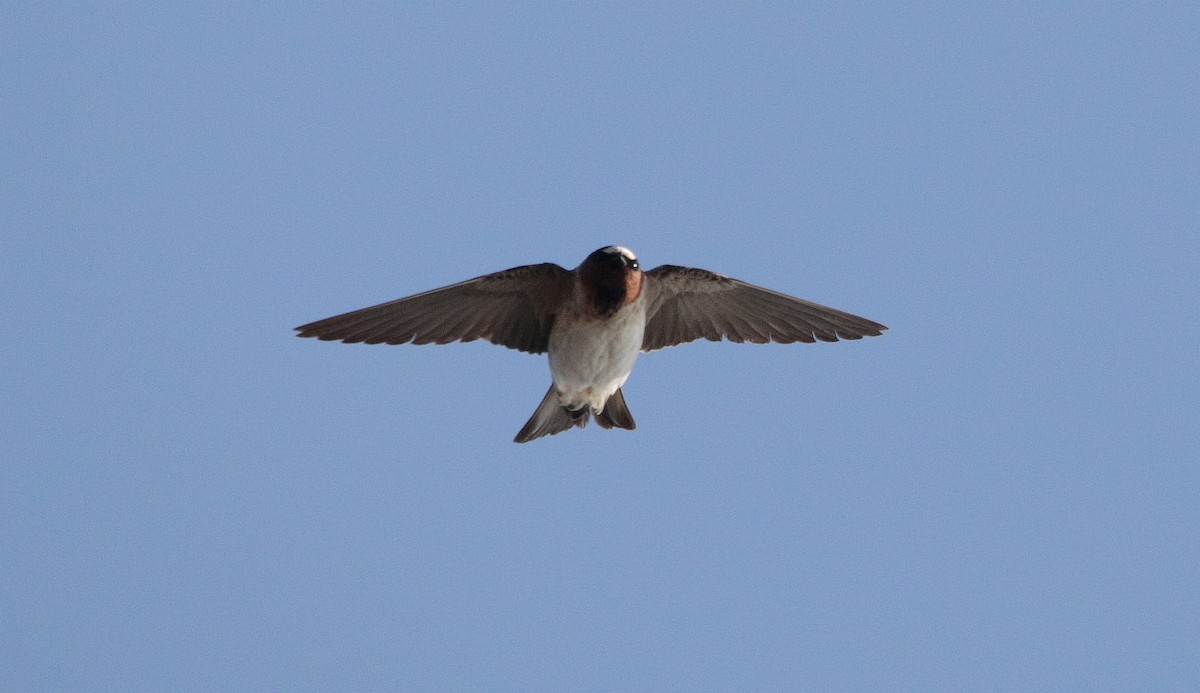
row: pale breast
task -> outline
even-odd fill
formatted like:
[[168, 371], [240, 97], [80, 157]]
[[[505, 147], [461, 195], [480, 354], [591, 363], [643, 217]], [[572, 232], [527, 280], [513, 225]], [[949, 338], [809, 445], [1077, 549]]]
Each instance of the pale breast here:
[[557, 321], [550, 334], [548, 354], [553, 381], [564, 405], [573, 408], [589, 405], [595, 411], [602, 409], [605, 402], [628, 378], [642, 346], [645, 323], [645, 301], [639, 301], [623, 308], [608, 319], [590, 319], [578, 315], [564, 316]]

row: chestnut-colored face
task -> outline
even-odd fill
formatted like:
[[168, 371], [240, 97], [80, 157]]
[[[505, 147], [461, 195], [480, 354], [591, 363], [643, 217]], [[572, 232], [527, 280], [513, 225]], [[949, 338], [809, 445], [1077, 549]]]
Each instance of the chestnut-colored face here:
[[583, 263], [580, 268], [581, 283], [590, 306], [596, 314], [606, 317], [611, 315], [623, 306], [631, 304], [641, 295], [643, 274], [636, 257], [626, 249], [615, 246], [611, 246], [593, 252]]

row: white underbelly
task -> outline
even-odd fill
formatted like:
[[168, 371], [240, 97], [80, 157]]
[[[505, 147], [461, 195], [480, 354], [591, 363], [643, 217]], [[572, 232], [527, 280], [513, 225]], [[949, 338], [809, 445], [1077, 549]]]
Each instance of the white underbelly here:
[[625, 307], [609, 320], [568, 320], [557, 323], [551, 331], [548, 352], [553, 381], [563, 404], [573, 410], [587, 405], [595, 412], [600, 412], [607, 400], [627, 379], [641, 349], [645, 324], [644, 304]]

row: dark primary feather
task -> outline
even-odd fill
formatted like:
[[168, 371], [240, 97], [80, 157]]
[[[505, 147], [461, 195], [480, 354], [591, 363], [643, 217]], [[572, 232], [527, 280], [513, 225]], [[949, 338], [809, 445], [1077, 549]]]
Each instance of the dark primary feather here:
[[549, 334], [561, 296], [572, 289], [572, 274], [553, 262], [519, 267], [486, 275], [460, 283], [321, 320], [295, 328], [299, 336], [353, 343], [422, 344], [485, 339], [495, 344], [532, 353], [542, 353], [547, 350]]
[[650, 351], [703, 338], [714, 341], [724, 338], [734, 342], [779, 343], [830, 341], [880, 335], [886, 326], [864, 318], [767, 289], [702, 269], [665, 265], [647, 272], [645, 289], [648, 293], [648, 316], [642, 350]]

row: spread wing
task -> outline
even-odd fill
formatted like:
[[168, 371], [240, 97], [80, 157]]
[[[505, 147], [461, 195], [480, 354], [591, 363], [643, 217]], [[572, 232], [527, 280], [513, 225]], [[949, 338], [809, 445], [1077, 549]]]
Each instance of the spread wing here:
[[531, 353], [545, 353], [557, 307], [573, 286], [572, 273], [555, 264], [545, 263], [513, 268], [419, 294], [317, 321], [295, 328], [300, 336], [351, 343], [424, 344], [485, 339], [495, 344]]
[[734, 342], [779, 343], [834, 341], [880, 335], [886, 327], [870, 320], [701, 269], [664, 265], [645, 273], [649, 315], [641, 350], [650, 351], [703, 338], [716, 342], [724, 338]]

